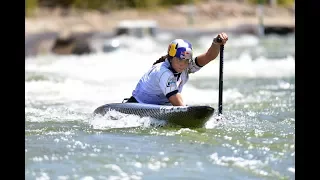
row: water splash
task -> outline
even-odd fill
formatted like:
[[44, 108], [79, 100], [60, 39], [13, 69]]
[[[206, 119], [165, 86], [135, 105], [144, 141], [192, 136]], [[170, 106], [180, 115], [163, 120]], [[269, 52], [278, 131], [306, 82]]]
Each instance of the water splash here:
[[158, 120], [153, 118], [147, 117], [142, 117], [135, 115], [130, 115], [121, 113], [117, 111], [111, 110], [112, 111], [108, 111], [105, 115], [94, 115], [90, 121], [89, 123], [92, 127], [94, 129], [104, 130], [114, 128], [123, 128], [142, 127], [161, 127], [166, 125], [166, 121], [162, 120]]

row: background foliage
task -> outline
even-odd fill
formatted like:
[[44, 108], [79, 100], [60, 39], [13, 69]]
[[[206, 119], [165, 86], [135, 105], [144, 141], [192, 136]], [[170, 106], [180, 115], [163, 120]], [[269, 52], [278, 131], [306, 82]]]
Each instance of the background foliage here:
[[[129, 8], [148, 9], [172, 6], [173, 5], [178, 5], [203, 2], [209, 0], [26, 0], [26, 16], [32, 15], [33, 12], [36, 8], [41, 7], [55, 8], [56, 7], [66, 8], [89, 9], [93, 9], [101, 11], [119, 10], [122, 9]], [[264, 4], [268, 4], [270, 0], [243, 0], [241, 1], [255, 4], [259, 3]], [[294, 4], [294, 0], [277, 0], [277, 4], [286, 6]]]

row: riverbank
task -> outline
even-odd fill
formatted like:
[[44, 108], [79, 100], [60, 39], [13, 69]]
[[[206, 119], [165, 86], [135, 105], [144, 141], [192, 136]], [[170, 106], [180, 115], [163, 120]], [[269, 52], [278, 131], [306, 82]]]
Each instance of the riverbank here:
[[[155, 20], [158, 24], [159, 28], [166, 28], [173, 29], [182, 28], [205, 29], [227, 28], [245, 24], [258, 24], [259, 20], [259, 10], [256, 5], [234, 2], [229, 2], [211, 1], [204, 3], [198, 4], [194, 6], [182, 5], [166, 9], [144, 10], [125, 10], [101, 13], [97, 11], [90, 11], [82, 12], [73, 10], [66, 12], [60, 9], [48, 10], [50, 9], [38, 9], [34, 17], [29, 17], [25, 18], [25, 30], [26, 36], [29, 34], [44, 32], [56, 32], [60, 33], [65, 32], [90, 32], [94, 31], [111, 32], [121, 20], [134, 20], [138, 19], [151, 20]], [[263, 6], [263, 21], [265, 25], [281, 25], [294, 26], [294, 11], [293, 7], [288, 8], [280, 7], [275, 7]]]

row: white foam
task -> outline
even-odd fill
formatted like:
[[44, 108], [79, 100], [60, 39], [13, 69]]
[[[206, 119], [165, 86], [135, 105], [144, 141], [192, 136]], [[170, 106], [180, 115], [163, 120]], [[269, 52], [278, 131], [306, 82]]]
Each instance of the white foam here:
[[146, 117], [140, 118], [139, 116], [133, 115], [129, 115], [125, 114], [115, 111], [108, 111], [104, 116], [98, 115], [94, 116], [89, 123], [94, 129], [103, 129], [118, 128], [139, 127], [153, 127], [162, 126], [166, 124], [166, 122], [162, 120], [152, 119], [154, 118]]

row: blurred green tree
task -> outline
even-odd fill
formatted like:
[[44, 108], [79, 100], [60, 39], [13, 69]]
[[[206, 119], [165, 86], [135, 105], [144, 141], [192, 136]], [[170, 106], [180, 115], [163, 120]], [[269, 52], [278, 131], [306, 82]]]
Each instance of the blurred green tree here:
[[26, 0], [25, 9], [26, 7], [25, 16], [32, 16], [35, 10], [38, 6], [38, 0]]
[[[150, 9], [165, 7], [176, 5], [188, 4], [192, 3], [196, 4], [200, 2], [204, 2], [209, 0], [26, 0], [26, 16], [31, 16], [37, 7], [46, 7], [51, 8], [55, 7], [70, 8], [89, 9], [93, 9], [101, 11], [106, 10], [117, 10], [127, 8]], [[277, 4], [280, 5], [289, 6], [294, 4], [294, 0], [277, 0]], [[272, 0], [246, 0], [245, 2], [256, 4], [260, 3], [263, 4], [269, 4]]]

